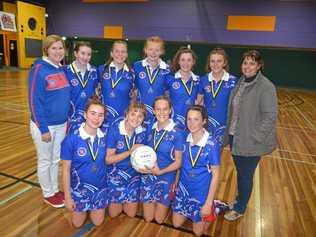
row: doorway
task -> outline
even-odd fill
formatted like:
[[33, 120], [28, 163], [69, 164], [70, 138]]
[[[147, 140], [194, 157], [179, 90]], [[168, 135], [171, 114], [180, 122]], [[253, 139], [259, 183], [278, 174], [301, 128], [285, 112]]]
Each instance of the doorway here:
[[11, 40], [9, 41], [10, 55], [10, 66], [18, 67], [16, 66], [18, 66], [18, 62], [17, 47], [17, 41], [15, 40]]

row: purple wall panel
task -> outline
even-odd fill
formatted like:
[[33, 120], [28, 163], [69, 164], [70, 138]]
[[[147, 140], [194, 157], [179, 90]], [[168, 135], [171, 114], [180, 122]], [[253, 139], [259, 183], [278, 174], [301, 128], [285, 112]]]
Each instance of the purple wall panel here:
[[[150, 0], [145, 3], [135, 3], [115, 4], [111, 3], [95, 4], [86, 4], [82, 3], [78, 0], [57, 0], [48, 2], [47, 11], [49, 15], [48, 22], [48, 33], [56, 33], [68, 36], [103, 37], [103, 29], [104, 25], [123, 25], [124, 29], [125, 37], [131, 39], [143, 39], [151, 35], [159, 35], [166, 40], [179, 41], [198, 41], [214, 43], [253, 45], [285, 46], [289, 47], [316, 48], [316, 2], [310, 1], [295, 2], [273, 1], [250, 1], [190, 0]], [[276, 32], [235, 31], [226, 31], [227, 15], [276, 15]]]

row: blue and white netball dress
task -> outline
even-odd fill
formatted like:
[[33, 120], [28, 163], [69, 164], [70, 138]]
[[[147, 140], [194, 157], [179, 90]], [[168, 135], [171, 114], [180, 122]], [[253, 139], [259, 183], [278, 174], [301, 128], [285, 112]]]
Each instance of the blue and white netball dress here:
[[180, 171], [180, 178], [176, 189], [175, 198], [172, 207], [173, 211], [190, 219], [194, 222], [198, 222], [201, 221], [200, 211], [207, 198], [212, 177], [211, 166], [220, 166], [220, 147], [217, 141], [212, 139], [212, 136], [205, 130], [202, 138], [196, 145], [192, 145], [193, 140], [191, 132], [188, 136], [185, 143], [185, 149], [182, 158], [182, 165]]
[[171, 74], [167, 76], [167, 86], [172, 104], [173, 112], [172, 116], [177, 125], [177, 128], [184, 130], [186, 127], [185, 122], [185, 118], [187, 110], [191, 105], [194, 105], [197, 98], [199, 87], [199, 77], [192, 72], [190, 79], [186, 82], [182, 79], [179, 71], [173, 75]]
[[[175, 130], [175, 125], [174, 121], [170, 119], [168, 126], [166, 128], [159, 131], [157, 129], [157, 122], [153, 124], [152, 128], [147, 132], [147, 138], [146, 144], [152, 147], [156, 151], [157, 155], [157, 162], [160, 169], [164, 169], [172, 163], [174, 162], [174, 151], [183, 151], [183, 139], [180, 132]], [[175, 181], [176, 171], [172, 171], [162, 175], [156, 176], [152, 174], [141, 174], [141, 183], [140, 202], [146, 203], [157, 202], [169, 206], [170, 203], [169, 194], [171, 186]]]
[[71, 106], [69, 114], [70, 121], [69, 128], [69, 133], [71, 133], [75, 130], [79, 128], [81, 124], [85, 121], [84, 116], [84, 111], [89, 98], [94, 95], [98, 84], [98, 78], [97, 71], [95, 67], [88, 64], [86, 72], [83, 75], [73, 62], [65, 67], [65, 73], [70, 83], [71, 87]]
[[133, 79], [133, 75], [125, 63], [122, 69], [118, 69], [112, 61], [109, 66], [101, 65], [98, 70], [99, 71], [101, 86], [101, 92], [102, 102], [105, 104], [107, 111], [106, 121], [107, 127], [116, 122], [123, 119], [125, 111], [130, 103], [131, 97], [131, 93], [134, 86]]
[[201, 78], [199, 89], [199, 94], [204, 95], [204, 105], [206, 108], [208, 113], [209, 127], [209, 132], [211, 132], [212, 136], [217, 139], [222, 146], [223, 141], [223, 137], [226, 126], [227, 113], [229, 97], [232, 90], [235, 86], [237, 80], [235, 76], [231, 75], [225, 71], [221, 80], [216, 83], [213, 77], [211, 72], [202, 77]]
[[[139, 201], [140, 174], [133, 169], [130, 161], [130, 157], [127, 158], [117, 163], [108, 166], [108, 193], [109, 203], [130, 203]], [[125, 120], [122, 120], [109, 128], [107, 143], [108, 148], [116, 149], [116, 154], [117, 154], [130, 150], [134, 144], [143, 144], [145, 137], [145, 132], [144, 128], [140, 127], [136, 128], [134, 133], [130, 138], [128, 135], [125, 128]]]
[[138, 100], [145, 104], [147, 111], [147, 115], [145, 121], [146, 124], [150, 124], [154, 119], [153, 110], [152, 106], [154, 101], [156, 97], [164, 94], [166, 90], [166, 75], [170, 73], [169, 66], [165, 62], [161, 60], [157, 68], [153, 70], [145, 59], [134, 63], [133, 68], [135, 76], [135, 85], [138, 92]]
[[61, 160], [71, 160], [70, 176], [71, 194], [76, 206], [75, 211], [82, 212], [93, 210], [102, 209], [107, 206], [107, 186], [105, 158], [106, 154], [106, 141], [105, 134], [99, 129], [97, 130], [97, 134], [94, 138], [85, 132], [83, 123], [74, 133], [68, 134], [61, 145]]

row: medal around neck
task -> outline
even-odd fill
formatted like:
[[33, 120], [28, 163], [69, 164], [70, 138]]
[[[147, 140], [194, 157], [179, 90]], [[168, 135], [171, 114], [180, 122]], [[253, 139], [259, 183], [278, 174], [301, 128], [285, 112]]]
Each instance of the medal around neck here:
[[136, 170], [149, 168], [153, 168], [155, 164], [157, 159], [156, 152], [149, 146], [144, 145], [137, 148], [132, 152], [131, 157], [131, 163], [132, 167]]

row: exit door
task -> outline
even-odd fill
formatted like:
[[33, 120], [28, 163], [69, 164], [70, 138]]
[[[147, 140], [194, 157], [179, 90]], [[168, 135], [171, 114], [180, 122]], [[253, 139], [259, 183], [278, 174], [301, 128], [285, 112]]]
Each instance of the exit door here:
[[17, 67], [18, 65], [17, 47], [17, 41], [15, 40], [11, 40], [9, 41], [10, 55], [10, 66], [12, 66]]

